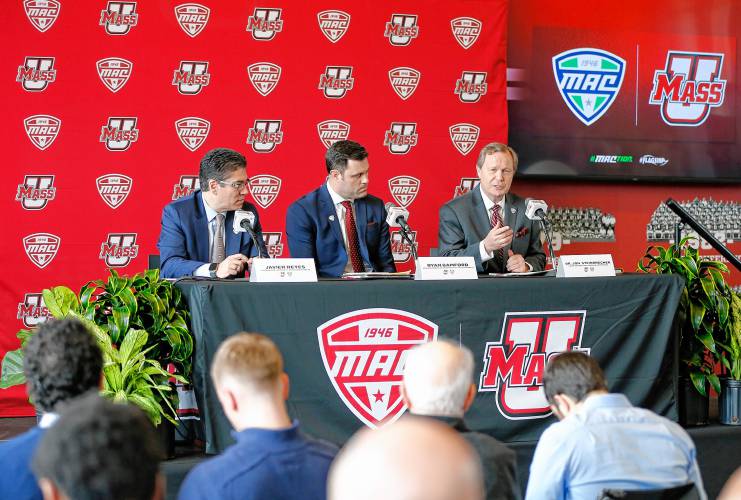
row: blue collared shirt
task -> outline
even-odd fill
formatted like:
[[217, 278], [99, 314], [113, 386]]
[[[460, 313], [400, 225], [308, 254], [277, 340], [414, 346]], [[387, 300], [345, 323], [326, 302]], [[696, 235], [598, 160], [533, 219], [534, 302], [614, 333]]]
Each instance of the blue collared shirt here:
[[250, 428], [232, 434], [237, 442], [228, 448], [221, 455], [197, 465], [187, 476], [179, 492], [178, 500], [207, 499], [243, 499], [247, 500], [266, 499], [278, 500], [287, 499], [325, 500], [326, 496], [326, 481], [330, 465], [338, 449], [330, 444], [309, 439], [301, 433], [298, 427], [298, 421], [294, 421], [290, 428], [281, 430]]
[[575, 499], [594, 500], [604, 488], [638, 489], [656, 489], [672, 487], [694, 482], [703, 500], [707, 499], [696, 458], [696, 449], [689, 435], [677, 424], [646, 409], [633, 407], [623, 394], [592, 395], [585, 400], [581, 409], [547, 428], [540, 437], [531, 465], [525, 500], [560, 499]]

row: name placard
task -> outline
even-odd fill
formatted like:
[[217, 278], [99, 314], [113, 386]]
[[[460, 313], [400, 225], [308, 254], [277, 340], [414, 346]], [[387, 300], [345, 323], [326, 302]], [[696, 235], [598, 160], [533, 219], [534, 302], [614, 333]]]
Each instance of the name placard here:
[[478, 279], [474, 258], [470, 256], [462, 257], [421, 257], [416, 260], [415, 280], [445, 280], [474, 279]]
[[615, 276], [616, 274], [611, 254], [590, 254], [586, 255], [563, 255], [558, 258], [557, 277], [594, 277]]
[[317, 277], [314, 260], [309, 258], [280, 258], [276, 259], [258, 258], [253, 258], [249, 281], [252, 282], [317, 282]]

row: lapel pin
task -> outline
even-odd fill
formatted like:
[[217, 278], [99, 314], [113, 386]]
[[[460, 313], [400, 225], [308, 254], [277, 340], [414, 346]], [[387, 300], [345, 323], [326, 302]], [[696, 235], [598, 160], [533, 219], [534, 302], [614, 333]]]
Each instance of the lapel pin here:
[[515, 214], [517, 210], [516, 209], [515, 207], [511, 207], [510, 210], [512, 214]]
[[335, 216], [334, 215], [330, 215], [329, 218], [329, 220], [333, 222], [335, 220]]

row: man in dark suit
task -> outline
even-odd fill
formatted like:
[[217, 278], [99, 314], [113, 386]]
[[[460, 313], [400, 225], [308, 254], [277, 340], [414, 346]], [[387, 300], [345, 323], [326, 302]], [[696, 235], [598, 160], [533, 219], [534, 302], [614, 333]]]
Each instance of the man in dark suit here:
[[517, 153], [508, 146], [500, 143], [490, 143], [481, 150], [477, 162], [477, 171], [480, 182], [479, 186], [463, 196], [454, 199], [442, 206], [439, 212], [439, 256], [474, 256], [477, 272], [522, 272], [543, 270], [546, 260], [541, 241], [539, 225], [525, 216], [526, 201], [509, 191], [518, 163]]
[[405, 363], [401, 390], [402, 396], [410, 414], [418, 417], [434, 419], [448, 426], [457, 432], [469, 443], [479, 456], [484, 473], [486, 500], [519, 500], [521, 496], [517, 479], [516, 453], [492, 436], [470, 430], [464, 420], [464, 415], [473, 403], [478, 387], [473, 383], [474, 369], [474, 359], [470, 350], [448, 340], [442, 340], [419, 345], [408, 351]]
[[[199, 174], [201, 190], [168, 204], [163, 210], [159, 242], [161, 276], [165, 278], [176, 278], [194, 276], [218, 278], [242, 277], [253, 256], [267, 255], [257, 211], [254, 205], [244, 200], [249, 182], [246, 171], [246, 161], [243, 155], [230, 149], [218, 148], [210, 151], [201, 160]], [[261, 249], [256, 249], [248, 232], [234, 232], [235, 211], [252, 212], [257, 242]]]
[[295, 258], [311, 258], [315, 260], [318, 274], [324, 276], [337, 277], [346, 272], [380, 271], [393, 273], [395, 266], [391, 250], [389, 228], [385, 219], [386, 215], [383, 200], [368, 194], [369, 165], [367, 152], [364, 147], [354, 141], [337, 141], [326, 151], [325, 160], [328, 175], [326, 183], [294, 202], [288, 209], [286, 221], [286, 230], [291, 256]]

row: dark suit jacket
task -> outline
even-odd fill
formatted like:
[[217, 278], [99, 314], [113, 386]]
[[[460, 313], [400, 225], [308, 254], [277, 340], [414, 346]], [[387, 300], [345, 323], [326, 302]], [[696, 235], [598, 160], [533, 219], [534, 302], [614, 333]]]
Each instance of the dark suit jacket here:
[[[315, 260], [318, 274], [322, 276], [338, 277], [343, 274], [348, 258], [339, 221], [337, 219], [336, 210], [325, 183], [322, 186], [297, 200], [289, 206], [286, 218], [286, 232], [291, 256], [295, 258], [311, 258]], [[371, 195], [354, 201], [357, 230], [361, 256], [367, 267], [372, 271], [395, 272], [395, 266], [391, 250], [389, 228], [385, 220], [386, 214], [383, 201]]]
[[513, 193], [506, 194], [504, 221], [513, 231], [514, 235], [511, 245], [504, 249], [505, 266], [499, 268], [493, 259], [481, 263], [479, 244], [491, 229], [490, 220], [478, 186], [466, 194], [450, 201], [441, 207], [439, 213], [439, 256], [474, 256], [478, 272], [506, 272], [507, 249], [512, 249], [514, 253], [522, 255], [535, 271], [544, 270], [546, 259], [540, 239], [540, 227], [538, 223], [527, 218], [525, 214], [526, 201]]
[[[208, 222], [202, 199], [202, 194], [200, 190], [190, 195], [179, 199], [165, 206], [162, 214], [161, 231], [158, 243], [160, 258], [161, 278], [177, 278], [191, 276], [196, 269], [209, 261], [209, 231]], [[250, 235], [246, 232], [234, 233], [232, 229], [235, 211], [228, 211], [225, 220], [225, 256], [240, 253], [248, 257], [257, 256], [259, 251], [254, 247]], [[255, 213], [255, 228], [258, 243], [263, 249], [263, 255], [267, 255], [257, 211], [253, 204], [245, 202], [242, 209]]]
[[479, 456], [483, 467], [486, 497], [487, 500], [517, 500], [522, 499], [517, 477], [516, 453], [493, 437], [487, 434], [471, 431], [466, 425], [462, 418], [429, 416], [448, 425], [458, 432], [472, 446]]

